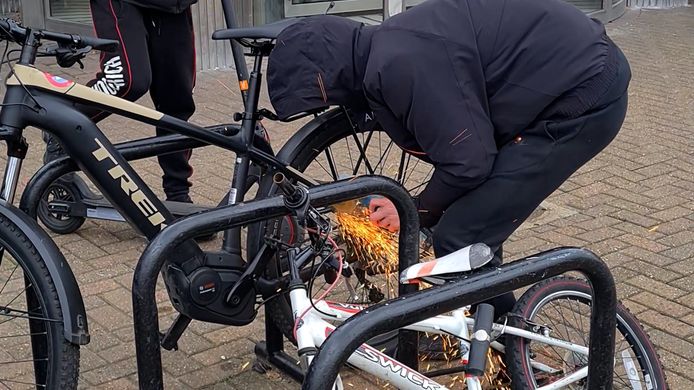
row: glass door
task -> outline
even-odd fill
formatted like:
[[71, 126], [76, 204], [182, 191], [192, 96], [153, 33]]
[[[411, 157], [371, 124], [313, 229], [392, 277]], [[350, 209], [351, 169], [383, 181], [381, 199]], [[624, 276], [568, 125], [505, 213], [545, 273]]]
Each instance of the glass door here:
[[46, 28], [51, 30], [86, 35], [94, 35], [89, 0], [45, 0]]

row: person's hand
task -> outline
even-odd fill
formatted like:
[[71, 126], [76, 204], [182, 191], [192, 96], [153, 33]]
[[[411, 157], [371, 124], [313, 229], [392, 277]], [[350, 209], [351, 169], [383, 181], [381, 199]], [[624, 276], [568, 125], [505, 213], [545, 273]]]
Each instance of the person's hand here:
[[370, 220], [378, 226], [387, 229], [392, 232], [398, 231], [400, 226], [400, 220], [395, 206], [389, 199], [382, 197], [375, 197], [369, 202]]

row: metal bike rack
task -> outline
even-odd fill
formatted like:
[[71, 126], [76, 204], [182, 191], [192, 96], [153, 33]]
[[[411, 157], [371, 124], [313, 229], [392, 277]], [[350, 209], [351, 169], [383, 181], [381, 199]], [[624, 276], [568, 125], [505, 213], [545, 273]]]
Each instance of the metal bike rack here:
[[[152, 240], [140, 258], [135, 270], [132, 288], [135, 338], [139, 385], [140, 389], [163, 389], [162, 367], [158, 316], [155, 295], [157, 278], [168, 257], [175, 251], [178, 245], [197, 236], [289, 214], [281, 196], [271, 198], [214, 209], [186, 217], [168, 226]], [[309, 191], [311, 205], [321, 207], [374, 194], [386, 196], [395, 204], [401, 219], [401, 226], [399, 238], [399, 268], [402, 270], [418, 262], [419, 248], [419, 228], [417, 211], [408, 193], [396, 182], [388, 178], [375, 176], [365, 176], [313, 187]], [[266, 329], [267, 347], [265, 354], [267, 360], [296, 379], [301, 379], [302, 374], [295, 361], [283, 352], [283, 335], [272, 325]], [[399, 331], [398, 359], [412, 368], [417, 369], [417, 333], [412, 331]], [[417, 285], [401, 285], [399, 290], [400, 296], [417, 290]]]
[[593, 292], [588, 370], [588, 390], [607, 390], [612, 389], [614, 349], [614, 331], [616, 324], [616, 292], [613, 278], [607, 265], [590, 251], [576, 248], [559, 248], [509, 263], [495, 269], [477, 273], [463, 279], [437, 286], [375, 305], [355, 315], [334, 330], [321, 347], [308, 371], [302, 389], [307, 390], [322, 390], [331, 389], [339, 370], [358, 347], [374, 336], [415, 323], [458, 308], [485, 300], [569, 271], [583, 272], [592, 286]]

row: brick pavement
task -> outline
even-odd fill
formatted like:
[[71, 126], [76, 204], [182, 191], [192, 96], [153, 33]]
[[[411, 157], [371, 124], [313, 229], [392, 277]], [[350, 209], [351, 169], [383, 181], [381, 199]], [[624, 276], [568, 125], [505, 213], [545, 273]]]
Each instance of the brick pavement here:
[[[548, 199], [540, 216], [524, 226], [511, 239], [505, 250], [513, 258], [560, 245], [580, 245], [594, 250], [608, 262], [618, 283], [619, 296], [647, 327], [665, 363], [672, 388], [678, 390], [694, 389], [694, 156], [694, 94], [691, 84], [694, 78], [694, 7], [673, 10], [634, 10], [608, 26], [609, 33], [625, 52], [631, 63], [634, 76], [630, 91], [630, 109], [622, 131], [606, 151], [584, 167]], [[88, 312], [92, 342], [82, 349], [81, 388], [118, 389], [134, 388], [136, 383], [130, 292], [133, 267], [146, 242], [124, 224], [89, 220], [76, 234], [54, 237], [68, 259], [81, 286]], [[261, 375], [251, 371], [253, 341], [262, 339], [261, 322], [238, 328], [195, 322], [181, 339], [179, 352], [163, 352], [166, 386], [171, 389], [224, 388], [290, 389], [297, 386], [275, 373]], [[198, 110], [192, 121], [205, 125], [228, 121], [229, 113], [240, 108], [232, 71], [215, 71], [200, 73], [195, 94]], [[221, 197], [229, 180], [232, 155], [212, 147], [194, 151], [193, 162], [195, 168], [193, 198], [199, 202], [211, 204]], [[152, 135], [153, 129], [117, 118], [109, 118], [103, 124], [104, 131], [116, 141]], [[32, 148], [24, 170], [22, 188], [39, 163], [41, 150], [38, 131], [27, 132]], [[134, 163], [145, 180], [158, 191], [161, 172], [154, 160]], [[296, 127], [268, 124], [274, 144], [281, 145]], [[173, 318], [173, 311], [162, 289], [158, 296], [163, 327]], [[89, 76], [81, 70], [59, 70], [49, 66], [54, 72], [85, 81]], [[94, 60], [86, 65], [93, 70]]]

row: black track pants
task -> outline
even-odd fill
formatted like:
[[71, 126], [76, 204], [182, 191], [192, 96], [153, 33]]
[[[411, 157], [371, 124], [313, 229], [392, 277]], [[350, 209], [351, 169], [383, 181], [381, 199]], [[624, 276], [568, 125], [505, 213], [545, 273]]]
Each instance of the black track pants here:
[[[504, 241], [525, 221], [541, 202], [553, 192], [578, 169], [605, 148], [616, 136], [623, 122], [627, 107], [627, 88], [630, 78], [629, 64], [619, 51], [619, 70], [616, 79], [591, 110], [576, 118], [564, 119], [538, 120], [517, 138], [501, 148], [496, 158], [491, 175], [485, 182], [453, 203], [445, 212], [434, 232], [434, 247], [437, 258], [474, 243], [484, 242], [498, 252], [492, 266], [501, 265], [501, 248]], [[493, 301], [497, 313], [502, 314], [511, 310], [515, 301], [512, 294], [498, 296]]]
[[[116, 53], [102, 53], [100, 59], [101, 71], [87, 85], [102, 92], [121, 97], [131, 101], [137, 100], [149, 90], [156, 110], [183, 120], [188, 120], [195, 110], [192, 94], [195, 81], [195, 58], [193, 26], [190, 9], [180, 14], [167, 13], [138, 7], [120, 0], [91, 0], [90, 4], [96, 35], [101, 38], [118, 40], [121, 44]], [[163, 173], [163, 187], [168, 200], [189, 201], [190, 176], [194, 172], [189, 164], [190, 150], [158, 157]], [[83, 111], [95, 121], [105, 118], [109, 113], [82, 106]], [[48, 159], [57, 146], [52, 140], [48, 146]], [[157, 128], [157, 134], [166, 134], [165, 130]]]

